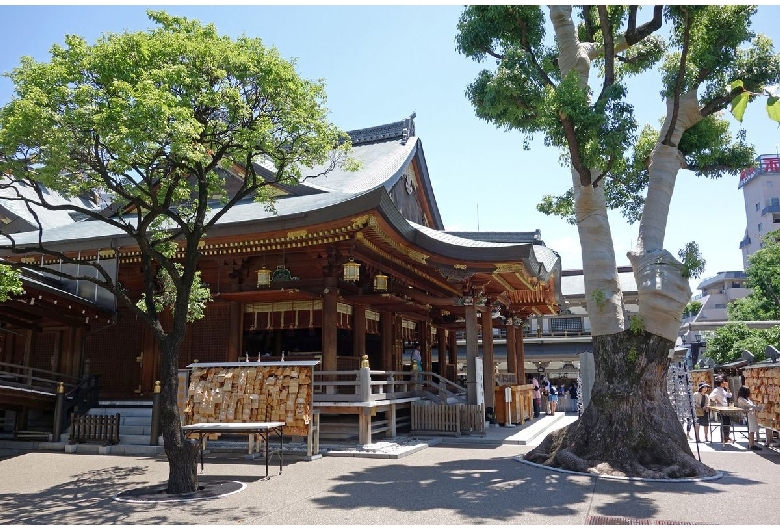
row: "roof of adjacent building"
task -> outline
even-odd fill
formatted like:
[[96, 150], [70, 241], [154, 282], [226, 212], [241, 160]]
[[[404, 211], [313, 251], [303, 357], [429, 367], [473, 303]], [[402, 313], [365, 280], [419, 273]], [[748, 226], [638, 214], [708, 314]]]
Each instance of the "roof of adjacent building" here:
[[[562, 271], [561, 288], [564, 298], [584, 297], [585, 293], [584, 278], [582, 269], [569, 269]], [[621, 289], [624, 294], [636, 294], [638, 290], [631, 266], [618, 266], [617, 269], [619, 281]]]
[[703, 279], [697, 287], [697, 289], [702, 290], [730, 279], [736, 279], [745, 280], [749, 278], [744, 271], [722, 271], [724, 272], [719, 272], [714, 276]]

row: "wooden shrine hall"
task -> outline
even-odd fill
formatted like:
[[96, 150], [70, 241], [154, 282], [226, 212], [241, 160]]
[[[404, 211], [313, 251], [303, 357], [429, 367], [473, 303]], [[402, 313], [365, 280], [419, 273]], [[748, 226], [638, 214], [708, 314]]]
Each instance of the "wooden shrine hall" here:
[[[522, 324], [530, 316], [557, 314], [561, 305], [560, 258], [540, 240], [538, 231], [502, 233], [501, 242], [490, 236], [476, 238], [445, 231], [429, 177], [421, 140], [415, 134], [414, 115], [398, 122], [349, 132], [353, 142], [352, 157], [362, 164], [357, 172], [338, 170], [291, 185], [274, 184], [272, 170], [258, 165], [257, 169], [276, 190], [275, 213], [250, 200], [240, 202], [228, 212], [202, 242], [199, 268], [213, 295], [203, 319], [189, 325], [180, 353], [180, 368], [194, 362], [229, 362], [264, 359], [318, 359], [322, 370], [356, 369], [365, 354], [373, 370], [403, 370], [404, 355], [418, 342], [424, 369], [454, 379], [457, 368], [456, 330], [465, 330], [469, 361], [482, 356], [486, 389], [493, 384], [492, 329], [507, 328], [507, 370], [523, 382], [524, 362]], [[126, 308], [111, 306], [113, 300], [98, 288], [84, 294], [84, 286], [78, 286], [84, 299], [101, 301], [102, 310], [113, 312], [112, 323], [75, 336], [80, 346], [66, 363], [58, 352], [62, 341], [33, 340], [32, 353], [23, 359], [33, 367], [81, 375], [87, 361], [91, 372], [101, 377], [100, 397], [119, 400], [150, 396], [158, 376], [159, 353], [152, 333]], [[44, 244], [69, 255], [96, 260], [112, 270], [134, 298], [141, 298], [140, 252], [132, 241], [96, 222], [83, 219], [44, 230]], [[0, 340], [8, 341], [21, 325], [8, 310], [0, 311]], [[56, 269], [60, 262], [33, 252], [25, 256], [5, 256], [5, 259], [28, 259]], [[70, 320], [35, 328], [40, 337], [78, 324]], [[38, 232], [14, 234], [18, 245], [36, 244]], [[226, 174], [228, 193], [233, 179], [241, 179], [239, 172]], [[494, 393], [485, 391], [485, 405], [490, 406]]]

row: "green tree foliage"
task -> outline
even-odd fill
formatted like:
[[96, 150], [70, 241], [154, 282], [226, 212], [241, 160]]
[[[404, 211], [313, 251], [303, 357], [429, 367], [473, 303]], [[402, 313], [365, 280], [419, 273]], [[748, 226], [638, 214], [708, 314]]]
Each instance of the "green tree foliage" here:
[[24, 293], [24, 291], [18, 270], [16, 270], [6, 265], [0, 264], [0, 302], [3, 302], [15, 295], [20, 295]]
[[[48, 274], [91, 281], [114, 293], [120, 302], [134, 310], [155, 332], [162, 354], [162, 429], [171, 470], [168, 491], [174, 493], [192, 491], [198, 486], [194, 470], [195, 449], [180, 430], [176, 402], [178, 352], [187, 322], [200, 317], [210, 294], [198, 277], [199, 242], [237, 201], [250, 197], [266, 202], [273, 198], [265, 180], [256, 172], [255, 162], [274, 167], [276, 182], [292, 184], [305, 177], [304, 167], [351, 165], [347, 157], [350, 138], [327, 120], [324, 84], [300, 78], [294, 64], [256, 38], [220, 36], [214, 26], [160, 12], [148, 12], [156, 27], [148, 31], [105, 35], [91, 45], [79, 36], [67, 35], [64, 46], [54, 45], [47, 63], [26, 56], [8, 76], [14, 84], [15, 96], [0, 112], [0, 173], [8, 178], [5, 185], [26, 185], [39, 192], [32, 204], [53, 209], [41, 191], [44, 186], [70, 198], [99, 189], [113, 206], [100, 212], [73, 205], [71, 211], [108, 226], [104, 229], [132, 238], [140, 249], [144, 283], [140, 304], [96, 261], [82, 262], [55, 249], [56, 242], [42, 241], [20, 247], [12, 235], [6, 235], [4, 249], [45, 254], [68, 263], [84, 265], [95, 274], [78, 277], [45, 268]], [[244, 180], [232, 196], [225, 196], [225, 170], [239, 170]], [[164, 329], [159, 318], [164, 310], [173, 311], [173, 329]]]
[[[580, 9], [579, 38], [601, 46], [599, 63], [605, 76], [600, 93], [589, 94], [592, 89], [579, 87], [574, 78], [561, 80], [554, 45], [545, 39], [544, 8], [537, 6], [467, 6], [460, 19], [456, 44], [458, 52], [478, 61], [495, 60], [496, 68], [482, 70], [466, 92], [478, 116], [507, 130], [518, 130], [528, 140], [538, 133], [546, 143], [572, 155], [559, 157], [562, 165], [572, 164], [576, 169], [596, 168], [602, 171], [608, 206], [621, 212], [632, 223], [641, 217], [648, 177], [648, 159], [660, 132], [649, 125], [639, 130], [633, 116], [633, 107], [626, 99], [625, 78], [658, 66], [664, 75], [661, 90], [663, 97], [698, 87], [704, 119], [684, 133], [678, 146], [687, 168], [697, 175], [715, 178], [733, 174], [752, 163], [756, 155], [742, 133], [732, 136], [727, 120], [720, 114], [743, 89], [758, 95], [779, 78], [780, 57], [774, 53], [770, 39], [750, 32], [750, 17], [756, 12], [753, 6], [664, 6], [663, 17], [672, 27], [670, 43], [653, 34], [661, 22], [636, 26], [637, 13], [623, 6], [606, 6], [609, 22], [601, 22], [596, 5]], [[559, 195], [544, 195], [537, 210], [574, 222], [573, 193], [569, 190]], [[612, 53], [608, 54], [603, 28], [609, 27]], [[684, 76], [679, 77], [682, 47], [686, 46]], [[743, 85], [732, 90], [728, 84], [739, 79]]]
[[748, 265], [746, 272], [748, 278], [747, 287], [751, 288], [751, 294], [730, 304], [728, 309], [729, 319], [746, 321], [755, 320], [780, 320], [780, 229], [767, 233], [762, 239], [763, 247], [748, 257]]
[[697, 301], [692, 301], [687, 304], [684, 310], [683, 314], [683, 318], [685, 318], [697, 315], [701, 309], [702, 305], [701, 301], [695, 300]]
[[765, 359], [765, 352], [767, 345], [780, 346], [780, 326], [776, 326], [766, 329], [752, 329], [742, 322], [731, 322], [715, 331], [711, 338], [707, 339], [706, 356], [711, 358], [718, 364], [733, 362], [741, 359], [742, 351], [749, 350], [754, 356], [754, 361], [758, 362]]
[[780, 320], [780, 251], [780, 229], [769, 233], [762, 238], [763, 247], [749, 256], [746, 272], [748, 279], [747, 287], [752, 289], [748, 296], [731, 302], [728, 306], [728, 319], [734, 322], [716, 330], [712, 339], [707, 342], [707, 354], [719, 362], [730, 362], [739, 359], [742, 351], [746, 349], [755, 355], [756, 360], [763, 360], [767, 344], [780, 348], [780, 326], [775, 326], [769, 329], [750, 329], [742, 322], [749, 321], [767, 321]]

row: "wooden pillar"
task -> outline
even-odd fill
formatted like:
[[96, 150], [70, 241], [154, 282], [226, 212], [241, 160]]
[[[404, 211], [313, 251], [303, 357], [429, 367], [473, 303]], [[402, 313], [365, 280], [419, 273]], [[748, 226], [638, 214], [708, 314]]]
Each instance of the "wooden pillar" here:
[[482, 335], [484, 382], [485, 400], [485, 408], [492, 407], [495, 411], [495, 372], [492, 327], [492, 315], [489, 305], [481, 312], [481, 325]]
[[87, 333], [85, 328], [80, 327], [72, 330], [71, 349], [72, 351], [70, 369], [70, 373], [79, 377], [83, 377], [85, 373], [84, 369], [86, 360], [85, 357], [86, 337]]
[[465, 322], [467, 369], [467, 396], [469, 405], [476, 405], [484, 402], [483, 396], [478, 396], [480, 390], [483, 386], [477, 384], [477, 368], [476, 368], [478, 352], [477, 325], [476, 308], [472, 305], [464, 306], [465, 314]]
[[393, 351], [394, 338], [393, 333], [393, 313], [389, 312], [381, 312], [380, 316], [381, 334], [382, 332], [381, 341], [382, 349], [381, 353], [382, 359], [382, 369], [386, 371], [395, 371]]
[[25, 341], [24, 346], [23, 361], [21, 364], [26, 367], [30, 367], [32, 362], [33, 354], [36, 346], [37, 338], [37, 333], [32, 330], [27, 330], [25, 333]]
[[448, 330], [449, 354], [449, 363], [456, 365], [456, 374], [457, 372], [457, 366], [459, 362], [458, 353], [457, 334], [455, 329]]
[[395, 313], [395, 317], [393, 320], [393, 355], [394, 371], [403, 371], [403, 350], [404, 346], [403, 331], [403, 320], [401, 316]]
[[438, 351], [439, 373], [442, 377], [446, 377], [447, 352], [446, 333], [446, 329], [439, 327], [437, 329], [437, 343]]
[[[507, 373], [514, 374], [518, 374], [517, 365], [515, 335], [516, 330], [515, 326], [511, 323], [511, 319], [508, 318], [506, 328], [506, 347], [507, 369]], [[518, 384], [524, 384], [524, 382], [518, 375], [517, 380]]]
[[245, 352], [243, 336], [244, 309], [243, 304], [236, 302], [229, 302], [229, 307], [228, 311], [229, 317], [228, 323], [230, 331], [229, 333], [227, 349], [224, 360], [228, 362], [233, 362], [237, 360], [245, 360], [244, 354]]
[[430, 338], [431, 334], [431, 326], [429, 322], [425, 321], [418, 321], [417, 324], [419, 344], [422, 358], [422, 363], [423, 371], [430, 372], [432, 368], [431, 349], [431, 342]]
[[353, 307], [353, 356], [360, 358], [366, 353], [366, 306], [362, 304], [355, 304]]
[[336, 278], [331, 277], [325, 279], [326, 288], [323, 297], [322, 345], [323, 371], [333, 371], [337, 370], [337, 324], [338, 320], [337, 307], [337, 299], [338, 295], [336, 287]]
[[526, 383], [525, 372], [525, 364], [523, 328], [522, 326], [517, 328], [515, 336], [517, 367], [518, 381], [521, 381], [521, 385]]

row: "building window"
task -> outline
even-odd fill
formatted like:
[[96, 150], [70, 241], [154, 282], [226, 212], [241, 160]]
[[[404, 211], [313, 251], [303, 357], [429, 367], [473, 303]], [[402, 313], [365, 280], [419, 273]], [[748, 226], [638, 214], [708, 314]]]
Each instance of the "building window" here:
[[741, 287], [741, 283], [739, 282], [732, 282], [731, 288], [739, 288]]
[[755, 210], [758, 211], [760, 210], [760, 203], [756, 203], [755, 206]]
[[763, 223], [758, 223], [758, 231], [761, 232], [763, 227], [762, 224]]
[[578, 318], [550, 318], [550, 328], [552, 332], [582, 332], [583, 327], [581, 318], [577, 317]]
[[770, 206], [780, 206], [780, 198], [774, 197], [770, 199]]
[[726, 304], [715, 304], [715, 308], [718, 309], [726, 309]]

